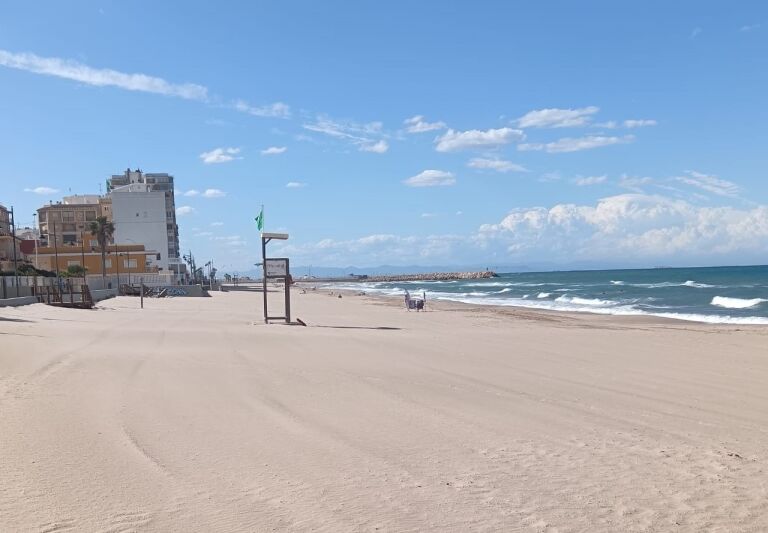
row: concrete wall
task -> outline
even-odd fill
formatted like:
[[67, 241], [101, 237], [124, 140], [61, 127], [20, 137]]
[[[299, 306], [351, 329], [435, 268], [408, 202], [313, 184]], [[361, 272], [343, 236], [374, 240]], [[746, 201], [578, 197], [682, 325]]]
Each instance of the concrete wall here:
[[17, 306], [33, 304], [38, 302], [37, 298], [29, 296], [30, 297], [24, 297], [4, 299], [0, 299], [0, 307], [13, 307]]

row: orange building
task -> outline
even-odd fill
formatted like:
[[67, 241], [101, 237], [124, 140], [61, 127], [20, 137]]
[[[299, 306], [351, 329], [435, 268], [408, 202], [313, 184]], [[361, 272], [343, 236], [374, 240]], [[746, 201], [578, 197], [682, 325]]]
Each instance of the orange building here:
[[[85, 266], [88, 275], [102, 274], [101, 251], [96, 247], [80, 246], [75, 245], [53, 247], [47, 246], [39, 247], [36, 254], [28, 256], [38, 269], [62, 272], [71, 266]], [[104, 270], [107, 275], [126, 274], [157, 273], [157, 268], [150, 265], [150, 259], [157, 255], [157, 252], [145, 250], [144, 245], [108, 245]]]

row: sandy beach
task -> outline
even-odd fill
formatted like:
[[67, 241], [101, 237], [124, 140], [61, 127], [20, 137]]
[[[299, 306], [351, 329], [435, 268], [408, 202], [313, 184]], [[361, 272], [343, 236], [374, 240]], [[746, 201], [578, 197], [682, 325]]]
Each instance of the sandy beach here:
[[104, 301], [93, 312], [35, 305], [0, 309], [0, 532], [237, 531], [763, 531], [768, 529], [768, 328], [719, 326], [636, 318], [564, 314], [440, 305], [425, 313], [406, 312], [397, 302], [347, 295], [340, 299], [323, 292], [294, 293], [293, 312], [310, 327], [262, 324], [260, 294], [249, 292], [214, 293], [211, 298], [147, 299], [142, 311], [136, 298], [122, 297]]

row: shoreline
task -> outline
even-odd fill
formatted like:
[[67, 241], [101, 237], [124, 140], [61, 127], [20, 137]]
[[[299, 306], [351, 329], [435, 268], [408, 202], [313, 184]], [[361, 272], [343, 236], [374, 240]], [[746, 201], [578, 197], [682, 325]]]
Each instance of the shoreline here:
[[[592, 312], [588, 310], [578, 311], [547, 309], [515, 305], [499, 305], [484, 303], [472, 303], [443, 299], [427, 299], [427, 313], [431, 307], [441, 310], [465, 310], [475, 312], [485, 310], [496, 315], [518, 318], [537, 320], [537, 316], [549, 319], [555, 319], [562, 317], [571, 321], [596, 321], [602, 323], [617, 321], [627, 324], [671, 326], [679, 326], [685, 329], [691, 329], [690, 326], [697, 326], [703, 330], [711, 330], [715, 328], [725, 331], [737, 331], [746, 330], [765, 331], [768, 335], [768, 325], [764, 324], [713, 322], [663, 316], [648, 313], [628, 314]], [[343, 294], [348, 297], [369, 298], [371, 302], [382, 302], [393, 307], [403, 307], [401, 296], [343, 288], [328, 286], [316, 286], [315, 290], [319, 293], [323, 291], [333, 291]]]

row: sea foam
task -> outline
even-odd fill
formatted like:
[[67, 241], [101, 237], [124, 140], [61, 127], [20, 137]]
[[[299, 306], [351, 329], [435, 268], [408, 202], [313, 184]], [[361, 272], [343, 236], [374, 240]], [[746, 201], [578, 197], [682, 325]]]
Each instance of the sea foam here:
[[755, 307], [763, 303], [768, 301], [768, 300], [760, 298], [746, 299], [719, 296], [715, 296], [711, 301], [711, 305], [733, 309], [743, 309]]

